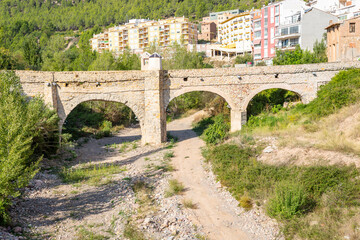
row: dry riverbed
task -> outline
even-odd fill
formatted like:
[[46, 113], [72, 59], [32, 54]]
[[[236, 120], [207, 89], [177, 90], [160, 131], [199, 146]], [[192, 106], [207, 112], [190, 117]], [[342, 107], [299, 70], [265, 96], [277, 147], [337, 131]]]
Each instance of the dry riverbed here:
[[[190, 128], [195, 115], [169, 123], [168, 128], [172, 136], [179, 138], [175, 145], [168, 143], [160, 147], [146, 146], [140, 147], [140, 129], [125, 129], [116, 136], [99, 140], [91, 139], [62, 158], [44, 162], [44, 168], [26, 189], [23, 199], [18, 200], [11, 211], [15, 223], [17, 234], [29, 237], [31, 239], [116, 239], [186, 239], [276, 239], [278, 232], [277, 224], [256, 207], [248, 212], [238, 207], [235, 199], [217, 183], [209, 165], [203, 162], [200, 148], [205, 145]], [[178, 191], [168, 184], [171, 179], [175, 179], [185, 188]], [[62, 171], [62, 177], [53, 170]], [[66, 170], [60, 169], [67, 164]]]

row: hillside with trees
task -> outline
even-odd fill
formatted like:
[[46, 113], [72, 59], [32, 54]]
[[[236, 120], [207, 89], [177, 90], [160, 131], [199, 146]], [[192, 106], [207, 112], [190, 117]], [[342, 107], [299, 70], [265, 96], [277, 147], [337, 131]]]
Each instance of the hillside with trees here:
[[120, 0], [46, 0], [6, 0], [0, 2], [0, 25], [5, 26], [17, 21], [27, 21], [32, 28], [39, 29], [51, 28], [58, 31], [73, 30], [84, 28], [88, 29], [96, 26], [107, 26], [111, 24], [121, 24], [132, 18], [144, 18], [155, 19], [166, 18], [176, 16], [185, 16], [193, 19], [198, 20], [214, 11], [220, 11], [232, 9], [250, 9], [253, 7], [260, 7], [267, 1], [261, 0], [211, 0], [207, 1], [195, 0], [186, 0], [182, 1], [176, 0], [156, 0], [144, 1], [138, 0], [132, 1]]

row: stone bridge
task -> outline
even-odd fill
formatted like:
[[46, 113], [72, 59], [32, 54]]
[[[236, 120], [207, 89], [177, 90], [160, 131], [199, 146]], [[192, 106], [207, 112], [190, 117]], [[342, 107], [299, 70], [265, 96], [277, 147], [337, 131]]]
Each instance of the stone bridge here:
[[171, 100], [185, 93], [195, 91], [206, 91], [218, 94], [226, 100], [231, 109], [231, 131], [240, 130], [242, 125], [246, 122], [246, 109], [252, 98], [261, 91], [274, 88], [279, 88], [289, 90], [298, 94], [305, 104], [315, 98], [320, 86], [330, 81], [332, 77], [341, 70], [360, 67], [360, 62], [334, 63], [264, 67], [185, 70], [161, 70], [161, 58], [150, 58], [143, 69], [148, 70], [134, 71], [73, 72], [51, 72], [19, 71], [15, 72], [20, 78], [25, 93], [31, 96], [41, 95], [48, 105], [56, 110], [60, 118], [60, 132], [64, 122], [71, 111], [80, 103], [93, 100], [99, 100], [119, 102], [123, 103], [133, 110], [140, 123], [142, 135], [142, 143], [159, 144], [166, 141], [166, 108]]

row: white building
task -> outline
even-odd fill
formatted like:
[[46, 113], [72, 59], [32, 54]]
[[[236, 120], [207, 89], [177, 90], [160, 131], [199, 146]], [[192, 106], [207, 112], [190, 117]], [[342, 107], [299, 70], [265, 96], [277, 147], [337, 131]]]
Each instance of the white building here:
[[307, 2], [307, 6], [314, 7], [319, 9], [330, 13], [338, 17], [340, 19], [338, 20], [343, 20], [350, 19], [355, 17], [360, 16], [360, 0], [313, 0], [308, 3]]
[[252, 19], [250, 12], [246, 12], [234, 16], [218, 24], [218, 41], [221, 42], [221, 46], [213, 50], [221, 53], [219, 55], [231, 56], [248, 53], [252, 53], [253, 48], [252, 41], [253, 40]]

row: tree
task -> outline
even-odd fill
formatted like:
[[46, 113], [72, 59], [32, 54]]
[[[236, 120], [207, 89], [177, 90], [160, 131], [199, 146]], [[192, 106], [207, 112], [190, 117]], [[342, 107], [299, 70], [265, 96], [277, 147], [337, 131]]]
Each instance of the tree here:
[[12, 72], [4, 72], [0, 74], [0, 223], [6, 223], [10, 221], [7, 209], [11, 203], [11, 198], [21, 195], [19, 189], [27, 185], [30, 179], [35, 175], [38, 170], [38, 165], [41, 158], [35, 158], [33, 154], [34, 152], [34, 144], [33, 139], [39, 132], [39, 117], [42, 116], [40, 109], [45, 108], [37, 101], [27, 99], [22, 92], [19, 78]]
[[24, 43], [23, 48], [24, 57], [28, 65], [31, 69], [38, 69], [40, 68], [41, 58], [40, 51], [40, 47], [37, 42], [37, 39], [35, 38], [27, 38]]
[[104, 53], [98, 54], [96, 55], [98, 56], [95, 61], [93, 61], [88, 70], [91, 71], [102, 71], [117, 70], [118, 68], [117, 64], [111, 52], [104, 52]]
[[287, 50], [283, 51], [277, 50], [276, 52], [276, 56], [273, 60], [273, 64], [276, 65], [284, 65], [305, 64], [314, 63], [327, 62], [328, 60], [326, 54], [326, 46], [324, 38], [321, 42], [316, 41], [313, 47], [313, 51], [311, 52], [308, 50], [302, 50], [298, 44], [295, 49], [296, 50]]
[[8, 69], [6, 70], [12, 69], [14, 68], [15, 62], [12, 56], [11, 55], [10, 51], [4, 48], [1, 48], [0, 46], [0, 69]]
[[241, 56], [237, 56], [235, 60], [235, 63], [238, 64], [246, 64], [248, 62], [253, 62], [253, 58], [252, 54], [246, 53], [245, 55]]

